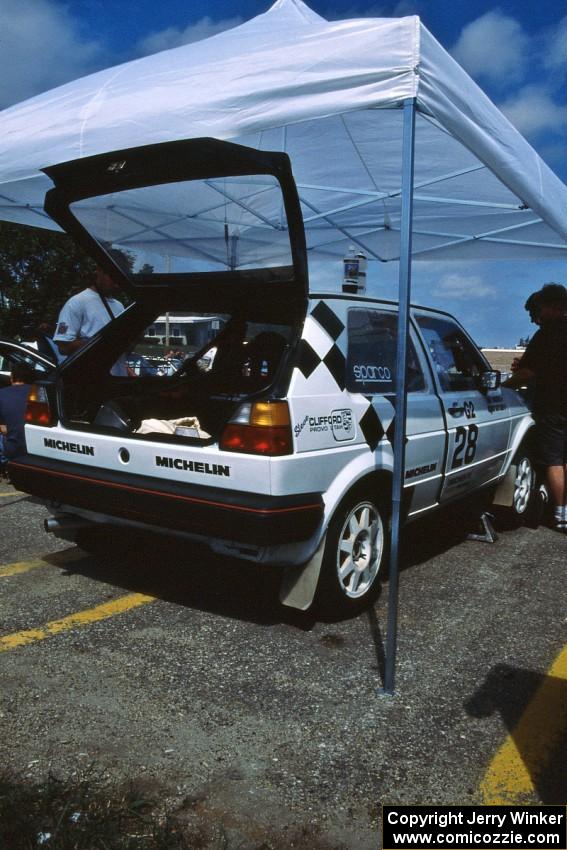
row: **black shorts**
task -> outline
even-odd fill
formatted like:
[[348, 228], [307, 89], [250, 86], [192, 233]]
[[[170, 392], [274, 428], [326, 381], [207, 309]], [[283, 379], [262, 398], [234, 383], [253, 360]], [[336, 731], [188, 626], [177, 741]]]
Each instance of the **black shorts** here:
[[537, 453], [539, 462], [545, 467], [567, 465], [567, 417], [559, 414], [547, 414], [538, 417], [536, 423]]

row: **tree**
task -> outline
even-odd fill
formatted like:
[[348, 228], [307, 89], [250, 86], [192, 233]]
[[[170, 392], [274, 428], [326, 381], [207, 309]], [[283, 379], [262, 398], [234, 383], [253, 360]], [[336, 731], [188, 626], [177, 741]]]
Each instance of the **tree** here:
[[42, 322], [55, 323], [60, 310], [68, 297], [93, 282], [95, 266], [93, 261], [65, 234], [0, 221], [0, 336], [10, 338], [25, 338]]

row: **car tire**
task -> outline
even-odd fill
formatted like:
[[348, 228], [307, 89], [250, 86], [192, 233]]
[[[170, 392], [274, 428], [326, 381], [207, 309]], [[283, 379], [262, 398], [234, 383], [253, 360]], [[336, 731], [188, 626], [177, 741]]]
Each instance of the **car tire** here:
[[536, 467], [530, 453], [524, 450], [520, 450], [511, 464], [515, 469], [513, 496], [511, 508], [512, 515], [517, 525], [537, 526], [542, 516], [545, 505], [538, 479]]
[[331, 521], [328, 528], [317, 594], [317, 604], [321, 612], [332, 616], [356, 613], [370, 606], [378, 594], [381, 580], [385, 576], [389, 553], [390, 526], [388, 514], [384, 507], [375, 497], [363, 492], [356, 492], [347, 497], [339, 507]]

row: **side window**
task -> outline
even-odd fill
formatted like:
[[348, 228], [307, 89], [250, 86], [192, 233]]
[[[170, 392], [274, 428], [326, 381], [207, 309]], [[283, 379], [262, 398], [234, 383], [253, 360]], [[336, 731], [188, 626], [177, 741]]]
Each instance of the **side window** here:
[[[382, 312], [378, 310], [354, 308], [348, 314], [347, 386], [348, 391], [366, 394], [395, 394], [397, 316], [392, 313]], [[409, 392], [422, 391], [427, 387], [413, 343], [409, 341], [407, 387]]]
[[438, 375], [441, 386], [444, 391], [459, 391], [475, 389], [479, 387], [478, 377], [486, 368], [483, 359], [478, 351], [471, 343], [460, 328], [451, 320], [438, 317], [420, 316], [417, 320], [423, 335], [427, 347], [430, 353], [434, 368]]

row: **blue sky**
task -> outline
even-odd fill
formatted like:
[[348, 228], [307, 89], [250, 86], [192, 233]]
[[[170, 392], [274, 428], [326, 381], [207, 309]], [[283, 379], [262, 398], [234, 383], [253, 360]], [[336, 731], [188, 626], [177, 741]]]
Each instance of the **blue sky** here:
[[[311, 8], [328, 19], [419, 14], [425, 25], [455, 57], [520, 130], [554, 171], [567, 183], [567, 0], [491, 2], [487, 0], [402, 0], [395, 2], [365, 2], [361, 0], [310, 0]], [[3, 71], [0, 81], [0, 108], [95, 70], [212, 35], [267, 10], [271, 1], [255, 0], [143, 0], [0, 0], [1, 44]], [[481, 344], [511, 345], [532, 329], [522, 306], [528, 294], [546, 281], [557, 280], [567, 284], [567, 262], [454, 263], [433, 269], [427, 264], [414, 265], [414, 300], [441, 306], [459, 316]], [[372, 290], [395, 294], [395, 270], [381, 266], [371, 273]]]

